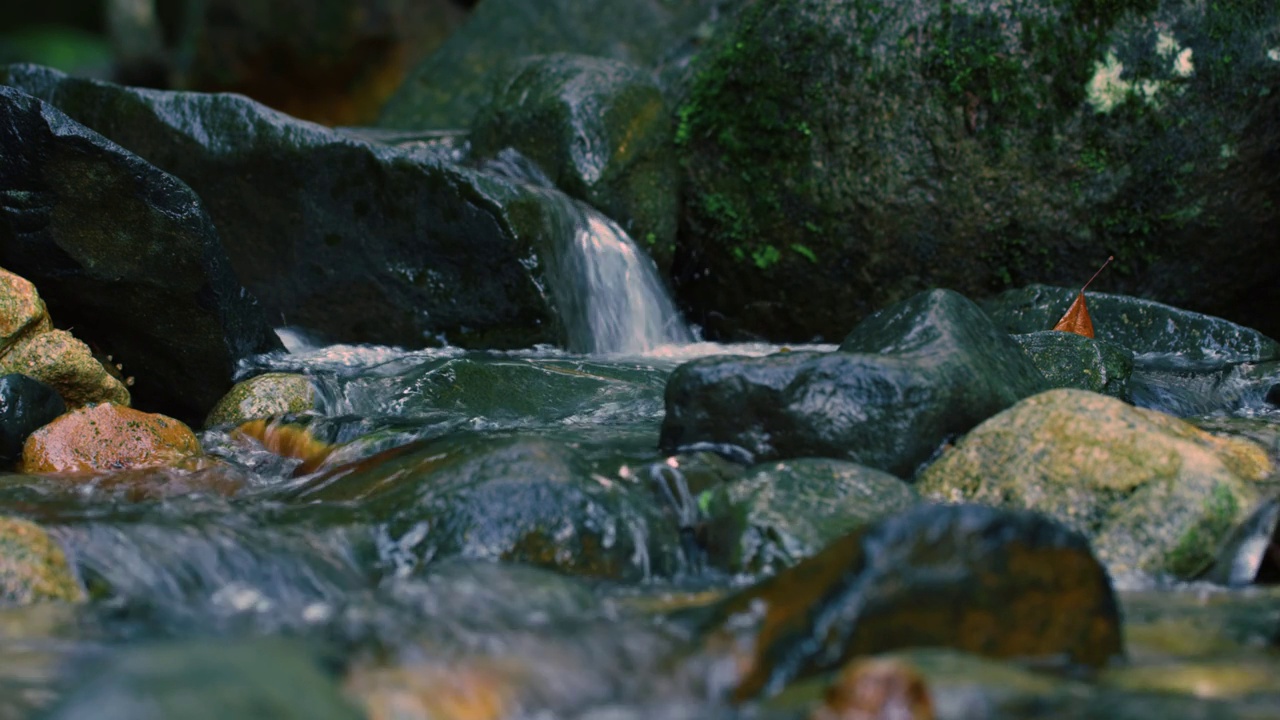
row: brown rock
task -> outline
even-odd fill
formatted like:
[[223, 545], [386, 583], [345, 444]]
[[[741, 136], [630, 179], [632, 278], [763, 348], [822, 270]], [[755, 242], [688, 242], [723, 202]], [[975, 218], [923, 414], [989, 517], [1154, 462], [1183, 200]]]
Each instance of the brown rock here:
[[44, 302], [39, 297], [34, 285], [25, 279], [0, 267], [0, 356], [23, 336], [45, 331], [51, 327]]
[[119, 379], [108, 373], [106, 369], [93, 355], [89, 347], [66, 331], [53, 330], [27, 336], [0, 358], [0, 370], [21, 373], [46, 383], [58, 391], [69, 407], [77, 407], [92, 403], [107, 402], [127, 406], [131, 403], [129, 391]]
[[933, 703], [924, 679], [914, 667], [902, 661], [890, 659], [864, 659], [855, 661], [846, 666], [828, 688], [822, 705], [817, 708], [811, 716], [811, 720], [934, 720]]
[[20, 466], [21, 472], [92, 472], [174, 464], [200, 454], [199, 443], [193, 432], [181, 422], [162, 415], [145, 413], [115, 404], [106, 403], [85, 407], [68, 413], [32, 434], [26, 441]]
[[27, 520], [10, 517], [0, 517], [0, 604], [17, 603], [24, 604], [46, 600], [78, 601], [84, 599], [84, 594], [71, 570], [63, 551], [42, 527]]

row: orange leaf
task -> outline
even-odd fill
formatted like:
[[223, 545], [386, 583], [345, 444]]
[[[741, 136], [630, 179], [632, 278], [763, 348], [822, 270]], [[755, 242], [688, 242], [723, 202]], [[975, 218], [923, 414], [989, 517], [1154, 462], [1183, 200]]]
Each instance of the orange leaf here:
[[1110, 256], [1107, 260], [1082, 288], [1066, 312], [1053, 328], [1054, 331], [1071, 332], [1090, 338], [1094, 338], [1094, 331], [1092, 323], [1087, 307], [1084, 292], [1093, 281], [1110, 262], [1114, 260], [1114, 256]]

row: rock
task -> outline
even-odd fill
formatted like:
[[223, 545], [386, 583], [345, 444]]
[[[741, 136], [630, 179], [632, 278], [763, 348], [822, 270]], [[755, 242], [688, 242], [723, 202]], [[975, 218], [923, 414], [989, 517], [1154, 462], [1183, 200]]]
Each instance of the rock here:
[[1214, 563], [1205, 573], [1205, 579], [1220, 584], [1239, 587], [1254, 584], [1280, 585], [1280, 499], [1272, 499], [1259, 505], [1245, 521], [1233, 529], [1218, 551]]
[[834, 669], [853, 658], [908, 647], [948, 647], [991, 657], [1063, 660], [1098, 667], [1122, 652], [1120, 620], [1110, 580], [1083, 536], [1041, 515], [972, 505], [925, 505], [841, 537], [814, 556], [726, 599], [701, 619], [712, 632], [704, 641], [710, 648], [727, 641], [740, 672], [732, 697], [738, 701], [773, 694], [795, 679]]
[[911, 507], [919, 498], [911, 487], [895, 476], [854, 463], [820, 458], [803, 458], [755, 466], [742, 478], [708, 491], [705, 502], [707, 517], [704, 541], [712, 564], [733, 573], [771, 573], [809, 557], [840, 536]]
[[685, 170], [684, 208], [673, 276], [680, 302], [713, 337], [758, 335], [781, 342], [837, 337], [870, 311], [930, 287], [948, 287], [975, 299], [1000, 288], [1039, 282], [1076, 287], [1110, 254], [1118, 259], [1107, 281], [1115, 290], [1230, 318], [1280, 337], [1275, 230], [1280, 224], [1280, 174], [1273, 150], [1280, 144], [1280, 94], [1269, 29], [1280, 17], [1280, 6], [1205, 5], [1187, 0], [1149, 0], [947, 4], [929, 0], [784, 0], [745, 5], [698, 56], [677, 104], [677, 138]]
[[50, 720], [163, 720], [180, 717], [192, 720], [212, 720], [216, 718], [274, 718], [281, 720], [358, 720], [363, 717], [341, 693], [335, 680], [320, 670], [318, 662], [297, 642], [275, 639], [219, 640], [194, 639], [129, 645], [112, 651], [95, 667], [88, 671], [55, 706], [42, 716]]
[[27, 604], [51, 600], [75, 602], [84, 600], [84, 593], [61, 548], [42, 527], [26, 520], [10, 517], [0, 517], [0, 604]]
[[24, 338], [51, 330], [52, 326], [44, 302], [40, 298], [34, 285], [24, 278], [0, 268], [0, 356], [7, 352], [15, 343]]
[[674, 524], [667, 522], [646, 490], [603, 480], [589, 473], [581, 457], [565, 444], [528, 437], [487, 438], [453, 435], [438, 440], [413, 443], [319, 473], [296, 492], [298, 500], [358, 503], [364, 514], [385, 524], [394, 544], [404, 549], [392, 561], [410, 565], [451, 556], [527, 563], [578, 575], [615, 579], [635, 579], [671, 573], [679, 549]]
[[917, 670], [905, 661], [890, 659], [857, 659], [841, 670], [834, 682], [828, 686], [823, 703], [810, 716], [810, 720], [934, 720], [933, 703], [925, 680]]
[[602, 58], [568, 54], [525, 57], [504, 74], [492, 101], [483, 106], [471, 124], [471, 150], [477, 157], [493, 157], [508, 146], [537, 163], [560, 190], [590, 204], [618, 223], [632, 238], [668, 264], [675, 241], [677, 206], [677, 166], [674, 152], [671, 117], [658, 86], [647, 72], [625, 63]]
[[1192, 578], [1209, 566], [1219, 543], [1245, 519], [1259, 499], [1259, 484], [1273, 469], [1264, 449], [1247, 441], [1213, 436], [1169, 415], [1133, 407], [1115, 399], [1081, 390], [1057, 389], [1029, 398], [978, 426], [921, 473], [916, 486], [923, 496], [1040, 511], [1087, 534], [1100, 558], [1116, 576], [1146, 573]]
[[722, 3], [705, 0], [674, 5], [660, 0], [612, 0], [591, 4], [562, 0], [528, 3], [521, 0], [485, 0], [439, 50], [417, 66], [384, 107], [379, 124], [385, 127], [412, 130], [467, 127], [490, 93], [490, 74], [525, 56], [566, 52], [604, 57], [652, 69], [670, 55], [677, 55], [714, 21]]
[[47, 384], [21, 374], [10, 374], [0, 377], [0, 468], [9, 468], [20, 459], [24, 442], [31, 433], [50, 422], [66, 411], [66, 405], [57, 392]]
[[810, 456], [845, 459], [908, 478], [950, 436], [964, 432], [1013, 403], [1045, 388], [1045, 379], [1008, 335], [998, 330], [972, 302], [951, 291], [934, 290], [880, 311], [857, 326], [835, 353], [791, 352], [758, 358], [712, 357], [683, 364], [669, 377], [665, 397], [667, 411], [659, 441], [665, 452], [697, 442], [727, 443], [747, 450], [757, 461]]
[[66, 414], [32, 434], [24, 446], [20, 471], [28, 473], [54, 472], [59, 473], [97, 472], [173, 464], [201, 453], [199, 441], [188, 427], [173, 418], [142, 412], [115, 404], [103, 403], [82, 408]]
[[[1139, 355], [1159, 354], [1180, 356], [1190, 362], [1252, 362], [1280, 359], [1280, 344], [1257, 331], [1220, 318], [1189, 311], [1141, 298], [1107, 293], [1088, 292], [1086, 297], [1097, 340], [1121, 346]], [[1079, 290], [1041, 285], [1030, 286], [1007, 291], [980, 303], [992, 320], [1007, 332], [1018, 334], [1049, 330], [1076, 297]]]
[[13, 88], [0, 86], [0, 150], [5, 156], [0, 178], [0, 263], [38, 285], [52, 313], [122, 363], [139, 379], [134, 391], [138, 403], [182, 417], [201, 418], [230, 386], [235, 362], [247, 355], [280, 347], [254, 300], [237, 284], [209, 218], [191, 188], [72, 120], [58, 110]]
[[441, 44], [465, 16], [462, 10], [451, 0], [421, 0], [388, 4], [379, 0], [333, 0], [322, 3], [294, 0], [264, 4], [251, 0], [211, 0], [189, 12], [189, 65], [182, 74], [184, 88], [206, 91], [229, 91], [243, 94], [294, 116], [333, 125], [361, 125], [373, 122], [381, 105], [401, 82], [407, 70]]
[[[560, 207], [509, 178], [462, 169], [427, 150], [378, 145], [285, 116], [241, 96], [140, 90], [73, 78], [31, 65], [0, 70], [0, 80], [29, 91], [189, 184], [203, 199], [241, 282], [262, 302], [268, 316], [310, 332], [323, 341], [363, 342], [417, 348], [446, 341], [467, 347], [524, 347], [561, 340], [541, 284], [540, 243], [551, 242], [573, 224]], [[230, 386], [221, 384], [205, 408], [210, 408]]]
[[106, 368], [93, 355], [89, 347], [66, 331], [53, 330], [25, 338], [0, 357], [0, 371], [8, 373], [21, 373], [52, 386], [70, 407], [79, 407], [92, 403], [108, 402], [128, 406], [131, 402], [130, 392], [120, 380], [107, 372]]
[[316, 389], [310, 378], [304, 375], [289, 373], [265, 373], [238, 383], [215, 405], [205, 420], [204, 427], [228, 424], [238, 424], [246, 421], [291, 413], [301, 413], [315, 410], [318, 398]]
[[1123, 400], [1128, 400], [1128, 382], [1133, 370], [1133, 351], [1123, 347], [1070, 332], [1042, 331], [1011, 336], [1028, 355], [1052, 387], [1083, 389], [1104, 394]]

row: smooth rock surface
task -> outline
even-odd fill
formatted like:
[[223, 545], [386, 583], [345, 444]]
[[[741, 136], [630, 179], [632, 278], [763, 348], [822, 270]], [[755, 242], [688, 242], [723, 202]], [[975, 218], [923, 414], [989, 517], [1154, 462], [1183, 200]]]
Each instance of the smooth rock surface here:
[[44, 383], [22, 374], [10, 374], [0, 377], [0, 468], [8, 468], [20, 459], [24, 442], [31, 433], [47, 424], [66, 411], [66, 405], [56, 390]]
[[103, 403], [75, 410], [62, 416], [29, 436], [24, 446], [21, 467], [22, 472], [86, 473], [173, 464], [201, 453], [199, 441], [189, 428], [175, 419], [109, 403]]

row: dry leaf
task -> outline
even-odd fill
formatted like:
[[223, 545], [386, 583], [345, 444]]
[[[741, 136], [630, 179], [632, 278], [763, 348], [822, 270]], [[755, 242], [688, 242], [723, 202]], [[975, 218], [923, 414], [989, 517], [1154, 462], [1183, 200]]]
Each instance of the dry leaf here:
[[1094, 331], [1092, 323], [1087, 307], [1084, 292], [1093, 281], [1110, 262], [1114, 260], [1114, 256], [1110, 256], [1107, 260], [1084, 286], [1066, 312], [1052, 329], [1055, 331], [1070, 332], [1082, 335], [1089, 338], [1094, 338]]

